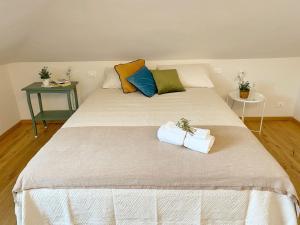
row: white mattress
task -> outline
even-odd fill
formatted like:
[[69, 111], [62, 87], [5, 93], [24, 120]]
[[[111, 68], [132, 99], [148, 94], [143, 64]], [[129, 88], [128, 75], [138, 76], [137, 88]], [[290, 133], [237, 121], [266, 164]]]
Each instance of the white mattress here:
[[[292, 200], [287, 196], [265, 191], [247, 190], [243, 191], [225, 190], [164, 190], [86, 189], [37, 189], [18, 193], [16, 200], [16, 213], [19, 225], [51, 224], [55, 225], [76, 224], [88, 225], [92, 224], [123, 225], [241, 225], [297, 225], [296, 214]], [[123, 94], [120, 89], [101, 89], [92, 94], [80, 107], [74, 115], [65, 123], [64, 127], [105, 126], [158, 126], [170, 120], [176, 121], [182, 117], [189, 119], [194, 125], [211, 125], [244, 126], [240, 120], [214, 91], [213, 89], [201, 88], [192, 88], [185, 92], [161, 95], [157, 95], [151, 98], [147, 98], [138, 93]]]

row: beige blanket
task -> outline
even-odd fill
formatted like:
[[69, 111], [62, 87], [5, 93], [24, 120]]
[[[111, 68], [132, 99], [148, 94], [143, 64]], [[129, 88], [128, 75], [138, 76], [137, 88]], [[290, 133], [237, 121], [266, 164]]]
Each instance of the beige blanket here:
[[55, 135], [37, 154], [28, 164], [20, 175], [14, 188], [15, 193], [24, 190], [43, 188], [110, 188], [159, 189], [230, 189], [235, 190], [254, 189], [274, 192], [289, 195], [297, 204], [297, 196], [294, 188], [287, 174], [250, 132], [247, 128], [239, 127], [229, 127], [214, 126], [208, 127], [216, 138], [215, 144], [209, 154], [204, 154], [192, 151], [180, 146], [176, 146], [165, 143], [159, 142], [156, 136], [157, 127], [88, 127], [60, 129]]

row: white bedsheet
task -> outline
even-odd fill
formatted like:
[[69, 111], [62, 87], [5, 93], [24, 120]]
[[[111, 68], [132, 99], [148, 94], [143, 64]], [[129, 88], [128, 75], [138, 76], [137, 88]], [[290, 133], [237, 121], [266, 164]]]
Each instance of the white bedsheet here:
[[86, 100], [69, 120], [65, 123], [64, 127], [106, 126], [159, 126], [167, 121], [178, 121], [182, 116], [190, 120], [192, 124], [197, 125], [244, 126], [240, 119], [236, 115], [218, 95], [210, 88], [189, 88], [186, 92], [182, 92], [160, 95], [156, 95], [151, 98], [146, 97], [137, 92], [124, 95], [121, 89], [100, 89], [96, 91]]
[[[36, 225], [49, 224], [58, 225], [77, 224], [88, 225], [93, 224], [124, 225], [230, 225], [297, 225], [296, 214], [293, 202], [288, 196], [265, 191], [247, 190], [243, 191], [225, 190], [155, 190], [75, 189], [36, 189], [18, 193], [16, 199], [16, 212], [18, 225]], [[65, 123], [64, 127], [105, 126], [158, 126], [167, 121], [171, 120], [175, 121], [183, 117], [188, 118], [194, 125], [211, 125], [244, 126], [240, 120], [212, 89], [202, 88], [193, 88], [184, 92], [164, 95], [147, 98], [138, 93], [124, 94], [118, 89], [99, 89], [87, 99], [70, 119]]]

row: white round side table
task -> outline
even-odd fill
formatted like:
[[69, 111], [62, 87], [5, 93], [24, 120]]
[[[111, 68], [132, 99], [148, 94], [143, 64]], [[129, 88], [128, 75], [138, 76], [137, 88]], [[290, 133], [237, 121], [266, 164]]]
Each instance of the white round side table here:
[[229, 99], [233, 100], [232, 101], [231, 108], [233, 108], [235, 102], [238, 102], [243, 104], [242, 116], [241, 117], [244, 123], [245, 115], [246, 104], [261, 104], [261, 108], [260, 117], [261, 117], [259, 130], [252, 130], [250, 131], [257, 132], [260, 134], [261, 134], [264, 116], [264, 112], [266, 103], [266, 99], [263, 94], [256, 92], [253, 94], [250, 93], [250, 96], [246, 99], [244, 99], [240, 98], [239, 93], [239, 91], [233, 91], [229, 93], [227, 97], [227, 104], [229, 104]]

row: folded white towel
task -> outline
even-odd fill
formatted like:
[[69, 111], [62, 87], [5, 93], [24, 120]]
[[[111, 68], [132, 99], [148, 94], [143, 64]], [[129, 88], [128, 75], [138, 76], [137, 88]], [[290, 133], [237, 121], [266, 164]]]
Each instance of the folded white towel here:
[[197, 128], [193, 134], [188, 133], [180, 128], [176, 126], [177, 125], [173, 122], [167, 122], [167, 123], [163, 125], [158, 129], [157, 136], [160, 141], [176, 145], [183, 145], [188, 148], [192, 150], [197, 151], [204, 153], [208, 153], [210, 150], [213, 144], [215, 139], [214, 137], [210, 135], [210, 130]]
[[210, 130], [208, 129], [195, 128], [195, 131], [193, 135], [192, 136], [192, 137], [197, 138], [206, 139], [210, 134]]
[[165, 142], [176, 145], [183, 145], [184, 139], [186, 134], [187, 133], [180, 128], [179, 127], [178, 128], [174, 122], [167, 122], [167, 123], [163, 125], [158, 129], [157, 136], [160, 141]]
[[196, 137], [195, 135], [192, 135], [188, 133], [184, 141], [184, 146], [192, 150], [197, 151], [203, 153], [208, 153], [210, 150], [215, 140], [215, 138], [214, 136], [208, 135], [205, 139]]

